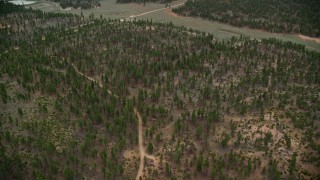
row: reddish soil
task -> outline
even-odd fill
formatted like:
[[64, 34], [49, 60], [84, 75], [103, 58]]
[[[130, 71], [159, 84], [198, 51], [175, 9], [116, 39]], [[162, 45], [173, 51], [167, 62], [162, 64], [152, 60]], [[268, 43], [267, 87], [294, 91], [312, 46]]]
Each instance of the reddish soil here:
[[317, 43], [320, 43], [320, 38], [311, 37], [299, 34], [298, 37], [303, 40], [308, 41], [313, 41]]

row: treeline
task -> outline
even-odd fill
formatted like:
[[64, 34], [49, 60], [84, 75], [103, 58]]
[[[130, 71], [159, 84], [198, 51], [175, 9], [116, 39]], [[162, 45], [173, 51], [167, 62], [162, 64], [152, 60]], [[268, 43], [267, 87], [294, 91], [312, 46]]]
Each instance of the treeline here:
[[60, 3], [60, 5], [63, 9], [66, 8], [71, 7], [75, 8], [88, 9], [98, 7], [102, 6], [101, 5], [99, 1], [101, 0], [54, 0], [52, 1]]
[[234, 26], [241, 27], [247, 26], [256, 29], [263, 29], [271, 32], [280, 33], [299, 33], [314, 37], [319, 37], [320, 35], [320, 14], [319, 7], [320, 9], [320, 4], [318, 0], [310, 0], [306, 1], [302, 0], [260, 0], [256, 1], [248, 0], [233, 0], [229, 1], [217, 0], [188, 0], [185, 5], [173, 10], [173, 12], [186, 16], [197, 16], [211, 20], [230, 24]]
[[19, 5], [15, 5], [10, 2], [7, 0], [1, 0], [0, 3], [0, 15], [3, 15], [14, 12], [20, 12], [27, 11], [29, 10], [23, 7], [25, 6]]

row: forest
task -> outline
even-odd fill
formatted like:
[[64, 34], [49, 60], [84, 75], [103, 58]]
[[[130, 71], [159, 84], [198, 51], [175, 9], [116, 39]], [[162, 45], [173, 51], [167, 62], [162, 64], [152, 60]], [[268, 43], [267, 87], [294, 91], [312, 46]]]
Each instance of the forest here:
[[99, 1], [101, 0], [53, 0], [54, 2], [58, 2], [63, 9], [70, 7], [76, 8], [87, 9], [98, 7], [102, 6], [101, 5]]
[[[8, 179], [208, 179], [316, 179], [320, 177], [320, 53], [308, 50], [304, 46], [275, 39], [256, 39], [242, 36], [225, 41], [216, 41], [211, 34], [176, 26], [171, 23], [159, 23], [147, 20], [121, 21], [92, 16], [87, 17], [65, 13], [52, 13], [29, 9], [0, 0], [0, 177]], [[139, 145], [141, 143], [145, 147], [146, 155], [141, 159]], [[144, 167], [141, 175], [139, 164], [142, 160]]]
[[230, 24], [239, 27], [248, 27], [256, 29], [260, 29], [276, 33], [297, 33], [313, 37], [320, 37], [320, 2], [317, 0], [227, 0], [229, 1], [221, 0], [187, 0], [186, 4], [173, 10], [177, 14], [185, 16], [192, 16], [199, 17], [214, 21], [217, 21]]

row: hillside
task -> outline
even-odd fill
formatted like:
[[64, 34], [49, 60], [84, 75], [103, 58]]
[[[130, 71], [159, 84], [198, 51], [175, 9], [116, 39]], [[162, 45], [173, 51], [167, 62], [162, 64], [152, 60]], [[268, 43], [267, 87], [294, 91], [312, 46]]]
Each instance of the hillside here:
[[261, 29], [277, 33], [298, 33], [314, 37], [320, 37], [320, 4], [318, 0], [231, 0], [227, 1], [223, 0], [188, 0], [184, 6], [174, 9], [173, 12], [186, 16], [193, 16], [200, 17], [214, 21], [217, 21], [230, 24], [234, 26], [243, 27], [248, 27], [256, 29]]
[[238, 178], [242, 179], [319, 178], [320, 167], [320, 93], [320, 54], [306, 50], [304, 46], [272, 39], [255, 40], [247, 37], [233, 38], [229, 41], [215, 41], [212, 35], [175, 26], [170, 23], [165, 24], [148, 21], [125, 21], [88, 18], [69, 14], [45, 13], [7, 4], [1, 4], [7, 11], [1, 11], [0, 48], [0, 177], [7, 179], [86, 179], [129, 179], [140, 178], [136, 174], [153, 179], [221, 179]]

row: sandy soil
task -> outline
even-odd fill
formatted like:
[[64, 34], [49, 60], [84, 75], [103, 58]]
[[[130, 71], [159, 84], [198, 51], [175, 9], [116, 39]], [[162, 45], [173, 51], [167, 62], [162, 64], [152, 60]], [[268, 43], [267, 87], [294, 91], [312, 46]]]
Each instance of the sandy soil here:
[[136, 180], [140, 179], [138, 178], [143, 175], [144, 164], [144, 160], [145, 152], [143, 145], [143, 141], [142, 137], [143, 139], [142, 128], [142, 119], [140, 113], [138, 112], [136, 108], [134, 108], [134, 111], [138, 118], [139, 123], [137, 124], [139, 124], [138, 129], [139, 130], [138, 135], [138, 139], [140, 140], [138, 140], [140, 155], [140, 161], [139, 168], [136, 178]]
[[313, 41], [317, 43], [320, 43], [320, 38], [316, 38], [307, 36], [300, 34], [299, 33], [298, 37], [303, 40], [309, 41]]
[[171, 9], [167, 9], [165, 10], [166, 12], [167, 13], [172, 16], [176, 18], [182, 17], [184, 16], [181, 16], [173, 12], [172, 11]]
[[125, 150], [123, 153], [123, 157], [126, 158], [130, 159], [134, 157], [136, 153], [135, 150]]
[[172, 8], [180, 6], [185, 4], [186, 3], [182, 3], [172, 6], [171, 7], [166, 9], [165, 11], [170, 15], [176, 18], [182, 17], [184, 16], [181, 16], [173, 12], [172, 13]]

